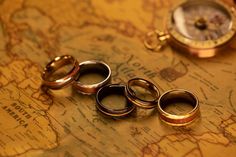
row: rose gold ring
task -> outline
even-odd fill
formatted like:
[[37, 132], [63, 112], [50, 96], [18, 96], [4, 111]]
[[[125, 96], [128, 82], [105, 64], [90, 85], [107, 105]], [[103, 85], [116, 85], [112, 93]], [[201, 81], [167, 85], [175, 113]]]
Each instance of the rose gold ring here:
[[[161, 120], [166, 123], [173, 126], [184, 126], [191, 123], [192, 122], [200, 115], [199, 103], [197, 97], [192, 93], [186, 90], [180, 89], [175, 89], [166, 92], [160, 96], [157, 107], [160, 117]], [[185, 114], [173, 114], [168, 112], [164, 110], [168, 105], [173, 104], [181, 105], [181, 103], [186, 103], [192, 105], [193, 109], [187, 113]]]
[[[75, 58], [69, 55], [62, 55], [64, 56], [59, 56], [55, 58], [50, 62], [47, 64], [42, 75], [43, 82], [42, 85], [50, 89], [60, 89], [65, 87], [69, 85], [75, 80], [80, 69], [79, 64]], [[66, 75], [61, 77], [57, 79], [55, 79], [52, 77], [55, 72], [66, 65], [72, 65], [72, 69], [67, 72]]]

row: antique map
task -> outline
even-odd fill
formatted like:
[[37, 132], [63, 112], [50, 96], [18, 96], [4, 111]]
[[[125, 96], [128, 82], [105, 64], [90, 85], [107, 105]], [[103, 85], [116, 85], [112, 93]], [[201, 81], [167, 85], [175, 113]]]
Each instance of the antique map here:
[[[227, 50], [216, 57], [208, 59], [199, 59], [185, 55], [167, 46], [162, 52], [153, 52], [146, 49], [143, 45], [143, 40], [146, 33], [156, 28], [163, 30], [165, 18], [169, 9], [181, 0], [46, 0], [0, 0], [0, 157], [112, 157], [120, 157], [124, 156], [131, 157], [212, 157], [234, 157], [236, 153], [236, 46], [230, 46]], [[93, 59], [102, 60], [109, 64], [112, 70], [112, 83], [124, 83], [134, 77], [141, 77], [150, 80], [156, 84], [162, 93], [167, 90], [175, 88], [182, 88], [190, 90], [196, 94], [200, 101], [201, 118], [192, 125], [184, 127], [171, 127], [161, 122], [157, 112], [151, 115], [146, 111], [142, 111], [138, 114], [125, 119], [117, 119], [104, 117], [99, 114], [95, 106], [95, 97], [82, 95], [70, 88], [57, 91], [52, 91], [52, 95], [47, 95], [40, 90], [41, 81], [41, 74], [45, 65], [53, 58], [63, 54], [73, 55], [80, 61]]]

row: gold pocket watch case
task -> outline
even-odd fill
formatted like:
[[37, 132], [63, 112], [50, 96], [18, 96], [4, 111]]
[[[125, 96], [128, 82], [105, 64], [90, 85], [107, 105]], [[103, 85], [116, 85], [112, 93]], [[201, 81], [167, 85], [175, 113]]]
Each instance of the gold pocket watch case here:
[[[167, 18], [166, 26], [166, 30], [163, 32], [156, 30], [147, 34], [147, 38], [144, 42], [146, 48], [153, 50], [158, 50], [162, 49], [165, 44], [168, 43], [173, 47], [180, 51], [184, 51], [200, 58], [206, 58], [215, 56], [217, 52], [221, 51], [228, 46], [235, 36], [236, 32], [236, 23], [235, 12], [234, 8], [229, 6], [222, 2], [217, 0], [187, 0], [172, 9], [169, 14]], [[153, 37], [154, 35], [157, 40], [154, 42], [150, 42], [151, 37]]]

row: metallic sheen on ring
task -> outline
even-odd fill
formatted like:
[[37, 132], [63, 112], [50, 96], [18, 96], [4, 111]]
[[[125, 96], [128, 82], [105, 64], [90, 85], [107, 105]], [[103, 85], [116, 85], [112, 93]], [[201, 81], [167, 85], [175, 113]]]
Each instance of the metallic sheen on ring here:
[[[157, 108], [160, 115], [160, 119], [166, 123], [173, 126], [184, 126], [191, 123], [192, 122], [200, 115], [199, 103], [197, 97], [192, 93], [186, 90], [182, 89], [173, 89], [175, 90], [170, 90], [161, 95], [158, 102], [158, 108]], [[189, 112], [185, 114], [181, 115], [172, 114], [165, 111], [164, 110], [165, 107], [170, 104], [177, 102], [185, 102], [191, 104], [193, 107], [193, 109]]]
[[[104, 62], [96, 60], [89, 60], [91, 61], [86, 61], [82, 62], [79, 64], [80, 68], [80, 70], [78, 75], [74, 83], [73, 84], [74, 87], [78, 89], [78, 91], [84, 94], [94, 94], [103, 86], [107, 84], [111, 81], [111, 70], [109, 66]], [[81, 75], [81, 74], [90, 72], [90, 71], [94, 72], [98, 72], [105, 76], [106, 78], [102, 81], [98, 83], [94, 84], [81, 84], [83, 83], [79, 82], [79, 78]]]
[[[52, 61], [47, 64], [42, 75], [43, 82], [42, 84], [48, 88], [53, 89], [60, 89], [66, 87], [66, 86], [71, 84], [75, 79], [79, 70], [80, 70], [79, 65], [79, 64], [75, 58], [69, 55], [62, 55], [64, 56], [59, 56], [54, 58]], [[53, 73], [62, 67], [68, 65], [68, 64], [72, 64], [73, 68], [63, 77], [55, 80], [50, 80], [50, 76], [54, 74]]]
[[135, 108], [135, 107], [132, 103], [131, 104], [127, 98], [126, 101], [127, 99], [126, 106], [127, 107], [120, 109], [113, 109], [109, 108], [102, 104], [102, 99], [111, 94], [125, 95], [125, 85], [114, 84], [110, 84], [105, 86], [101, 88], [100, 88], [96, 95], [96, 106], [99, 111], [104, 114], [109, 116], [116, 117], [123, 117], [131, 113]]
[[[144, 79], [140, 78], [135, 78], [130, 80], [129, 80], [126, 86], [126, 95], [129, 100], [135, 105], [142, 108], [146, 109], [150, 109], [156, 107], [157, 103], [158, 103], [158, 99], [160, 95], [160, 93], [157, 87], [152, 83]], [[132, 90], [132, 86], [138, 86], [148, 90], [152, 95], [155, 98], [152, 100], [144, 100], [136, 96], [136, 93]]]

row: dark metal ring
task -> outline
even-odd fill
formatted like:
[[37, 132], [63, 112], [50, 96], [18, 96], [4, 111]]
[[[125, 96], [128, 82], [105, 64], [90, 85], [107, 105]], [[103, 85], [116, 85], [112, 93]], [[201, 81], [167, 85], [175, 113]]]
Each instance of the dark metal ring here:
[[115, 94], [125, 96], [125, 85], [113, 84], [109, 84], [111, 85], [107, 85], [99, 89], [99, 90], [96, 95], [96, 106], [99, 111], [104, 114], [109, 116], [116, 117], [123, 117], [127, 115], [132, 112], [135, 108], [135, 107], [132, 103], [131, 104], [127, 98], [126, 100], [126, 104], [125, 108], [119, 109], [113, 109], [109, 108], [102, 104], [102, 99], [111, 94]]
[[[126, 86], [126, 95], [129, 100], [135, 105], [142, 108], [146, 109], [150, 109], [155, 107], [157, 105], [158, 99], [160, 95], [160, 93], [157, 87], [152, 83], [144, 79], [140, 78], [136, 78], [129, 80]], [[154, 99], [152, 100], [144, 100], [138, 97], [137, 97], [136, 93], [132, 90], [132, 86], [138, 86], [143, 88], [149, 91], [152, 95]]]

